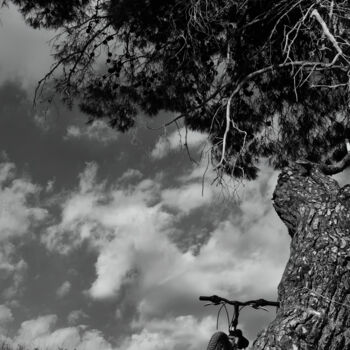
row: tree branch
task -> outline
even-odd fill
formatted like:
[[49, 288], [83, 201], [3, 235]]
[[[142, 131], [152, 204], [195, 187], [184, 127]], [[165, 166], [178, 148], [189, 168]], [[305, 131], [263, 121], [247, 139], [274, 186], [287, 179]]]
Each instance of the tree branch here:
[[[219, 162], [214, 168], [219, 168], [223, 163], [225, 159], [226, 147], [226, 142], [230, 127], [231, 121], [233, 124], [230, 114], [230, 109], [232, 100], [239, 92], [247, 82], [258, 76], [271, 71], [275, 69], [282, 69], [290, 67], [300, 67], [301, 69], [306, 67], [310, 67], [314, 70], [317, 70], [317, 68], [334, 68], [334, 65], [338, 58], [343, 52], [338, 52], [333, 58], [332, 62], [328, 63], [307, 61], [296, 61], [281, 63], [282, 64], [268, 66], [261, 69], [253, 72], [249, 74], [240, 81], [236, 86], [236, 87], [229, 97], [227, 101], [226, 108], [226, 126], [225, 131], [223, 136], [222, 153], [221, 158]], [[237, 130], [241, 132], [246, 134], [246, 132], [236, 127]]]
[[223, 163], [225, 159], [226, 148], [227, 136], [229, 132], [230, 128], [231, 121], [230, 114], [230, 110], [232, 98], [235, 96], [233, 95], [231, 95], [228, 100], [227, 102], [226, 109], [226, 126], [223, 138], [222, 151], [221, 158], [219, 162], [215, 168], [219, 168]]
[[338, 53], [341, 55], [344, 53], [338, 44], [335, 38], [330, 32], [325, 22], [322, 18], [319, 13], [316, 9], [314, 9], [311, 14], [311, 17], [315, 17], [316, 19], [320, 24], [322, 28], [324, 33], [331, 42]]

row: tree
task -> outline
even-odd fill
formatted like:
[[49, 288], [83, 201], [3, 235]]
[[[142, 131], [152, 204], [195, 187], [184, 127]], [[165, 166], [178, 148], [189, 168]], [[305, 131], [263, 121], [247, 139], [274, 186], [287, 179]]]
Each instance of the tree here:
[[99, 118], [106, 119], [111, 127], [123, 132], [133, 127], [137, 113], [141, 110], [151, 117], [163, 110], [174, 112], [175, 117], [164, 126], [182, 121], [186, 127], [208, 133], [211, 143], [212, 162], [220, 180], [225, 172], [235, 178], [256, 179], [260, 159], [267, 158], [274, 167], [282, 170], [274, 194], [274, 207], [286, 225], [292, 238], [291, 255], [279, 287], [279, 307], [276, 319], [256, 340], [254, 349], [350, 349], [349, 313], [350, 269], [349, 248], [350, 186], [341, 187], [329, 176], [344, 170], [350, 163], [349, 73], [350, 45], [348, 40], [350, 28], [350, 5], [349, 1], [309, 0], [217, 0], [213, 1], [201, 0], [79, 0], [71, 1], [49, 0], [12, 0], [32, 26], [61, 29], [53, 43], [55, 62], [52, 68], [38, 83], [35, 100], [44, 96], [46, 82], [54, 80], [55, 89], [69, 106], [77, 102], [82, 110], [90, 116], [89, 123]]

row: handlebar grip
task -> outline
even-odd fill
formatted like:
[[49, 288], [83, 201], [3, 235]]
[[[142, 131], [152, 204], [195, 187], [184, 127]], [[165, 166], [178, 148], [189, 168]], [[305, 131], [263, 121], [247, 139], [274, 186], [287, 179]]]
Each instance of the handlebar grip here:
[[201, 296], [200, 295], [199, 300], [205, 301], [209, 301], [214, 304], [219, 304], [223, 299], [224, 301], [224, 299], [216, 295], [211, 295], [213, 296]]

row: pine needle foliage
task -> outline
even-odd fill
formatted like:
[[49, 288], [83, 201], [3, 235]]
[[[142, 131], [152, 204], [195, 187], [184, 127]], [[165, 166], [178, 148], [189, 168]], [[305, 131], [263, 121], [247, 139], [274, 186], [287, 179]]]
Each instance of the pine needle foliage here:
[[141, 111], [151, 117], [164, 110], [174, 112], [174, 122], [182, 120], [186, 127], [208, 133], [212, 145], [211, 152], [213, 165], [219, 173], [228, 173], [235, 177], [254, 179], [257, 175], [259, 159], [267, 157], [277, 169], [300, 158], [317, 163], [330, 165], [344, 157], [346, 150], [344, 140], [350, 136], [349, 99], [350, 27], [350, 1], [308, 0], [132, 0], [69, 0], [12, 0], [32, 26], [60, 29], [52, 45], [55, 62], [48, 74], [39, 82], [36, 99], [41, 96], [45, 83], [53, 80], [57, 91], [68, 105], [78, 102], [82, 111], [90, 116], [90, 121], [101, 118], [106, 119], [113, 128], [123, 132], [135, 126], [135, 116]]

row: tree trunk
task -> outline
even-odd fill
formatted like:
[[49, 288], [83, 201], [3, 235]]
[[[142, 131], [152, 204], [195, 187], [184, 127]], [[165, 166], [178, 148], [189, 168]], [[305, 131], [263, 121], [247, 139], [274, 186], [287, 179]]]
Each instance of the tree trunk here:
[[336, 181], [323, 173], [316, 165], [308, 164], [300, 165], [296, 164], [283, 170], [279, 177], [273, 198], [275, 210], [286, 225], [292, 238], [291, 245], [291, 254], [278, 289], [278, 298], [280, 302], [276, 318], [258, 337], [254, 343], [253, 349], [278, 349], [289, 350], [318, 349], [337, 350], [350, 349], [350, 237], [349, 233], [350, 225], [350, 185], [340, 188]]

